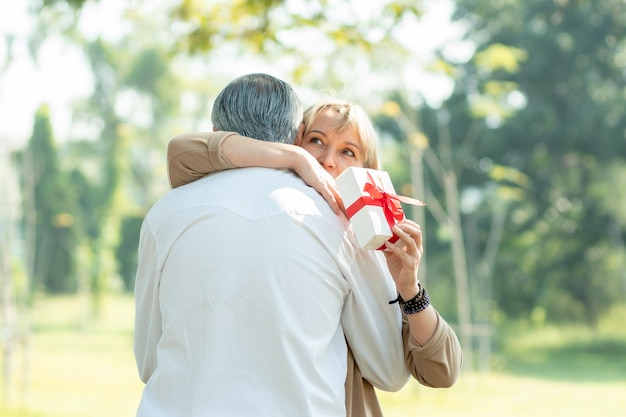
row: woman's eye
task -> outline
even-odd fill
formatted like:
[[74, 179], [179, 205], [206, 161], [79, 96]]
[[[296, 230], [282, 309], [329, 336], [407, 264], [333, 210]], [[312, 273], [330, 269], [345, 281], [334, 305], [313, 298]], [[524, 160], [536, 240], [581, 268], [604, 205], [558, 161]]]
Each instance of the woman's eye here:
[[355, 153], [353, 151], [349, 149], [346, 149], [342, 152], [346, 155], [351, 157], [355, 157]]
[[322, 144], [322, 142], [319, 138], [315, 137], [314, 137], [310, 139], [309, 142], [315, 144]]

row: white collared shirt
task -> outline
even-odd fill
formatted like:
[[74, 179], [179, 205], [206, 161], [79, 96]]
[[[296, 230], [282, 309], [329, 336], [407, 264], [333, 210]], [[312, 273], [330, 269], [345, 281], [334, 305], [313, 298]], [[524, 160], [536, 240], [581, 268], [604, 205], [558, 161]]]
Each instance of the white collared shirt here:
[[244, 168], [217, 173], [171, 191], [150, 209], [142, 225], [136, 282], [135, 355], [141, 379], [146, 383], [137, 414], [143, 417], [244, 416], [294, 417], [323, 416], [345, 416], [344, 391], [347, 358], [346, 337], [364, 376], [380, 389], [397, 390], [405, 384], [409, 376], [403, 361], [400, 314], [397, 306], [387, 304], [397, 294], [381, 253], [359, 250], [346, 217], [335, 215], [320, 195], [290, 172], [263, 168]]

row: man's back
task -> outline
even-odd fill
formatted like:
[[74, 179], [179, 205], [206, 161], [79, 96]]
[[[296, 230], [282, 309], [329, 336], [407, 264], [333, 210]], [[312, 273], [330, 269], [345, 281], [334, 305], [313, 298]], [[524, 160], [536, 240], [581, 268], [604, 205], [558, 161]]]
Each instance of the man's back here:
[[[172, 191], [153, 207], [144, 224], [140, 251], [155, 259], [149, 270], [138, 270], [136, 289], [138, 314], [136, 352], [140, 373], [146, 385], [138, 416], [322, 416], [342, 415], [346, 362], [346, 345], [340, 320], [344, 301], [351, 289], [345, 277], [356, 255], [355, 247], [345, 231], [347, 223], [344, 217], [336, 216], [318, 194], [289, 172], [259, 168], [228, 171], [208, 177]], [[158, 290], [158, 305], [152, 302]]]

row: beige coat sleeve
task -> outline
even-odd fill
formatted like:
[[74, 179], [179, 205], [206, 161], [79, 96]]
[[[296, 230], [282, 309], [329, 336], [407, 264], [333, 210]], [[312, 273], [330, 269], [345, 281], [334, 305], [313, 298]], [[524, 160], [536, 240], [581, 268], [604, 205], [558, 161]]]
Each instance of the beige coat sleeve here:
[[403, 338], [405, 345], [405, 362], [412, 375], [421, 385], [437, 388], [446, 388], [452, 386], [458, 378], [462, 365], [462, 352], [459, 340], [451, 327], [437, 312], [438, 322], [434, 333], [431, 338], [424, 346], [420, 346], [410, 334], [408, 323], [404, 317], [403, 324]]
[[222, 154], [222, 146], [224, 139], [236, 133], [230, 132], [203, 132], [201, 133], [186, 133], [175, 136], [169, 141], [167, 151], [167, 162], [169, 182], [172, 188], [174, 188], [194, 181], [211, 173], [227, 169], [235, 168], [231, 161]]

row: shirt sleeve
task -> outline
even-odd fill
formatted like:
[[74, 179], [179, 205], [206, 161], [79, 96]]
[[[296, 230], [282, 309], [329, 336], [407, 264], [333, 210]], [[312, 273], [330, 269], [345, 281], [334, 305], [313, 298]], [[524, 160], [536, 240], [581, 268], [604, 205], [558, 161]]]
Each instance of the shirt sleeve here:
[[158, 288], [160, 279], [156, 243], [151, 229], [146, 219], [141, 227], [138, 255], [138, 266], [135, 283], [135, 306], [134, 349], [135, 359], [141, 380], [146, 383], [154, 371], [157, 364], [156, 356], [157, 345], [162, 334], [161, 315], [158, 300]]
[[389, 301], [397, 297], [395, 285], [381, 253], [375, 251], [359, 250], [347, 276], [351, 289], [344, 306], [342, 321], [345, 335], [362, 375], [375, 387], [387, 391], [397, 391], [405, 385], [410, 376], [404, 361], [404, 353], [402, 335], [402, 320], [400, 311], [396, 305], [390, 305]]
[[174, 188], [194, 181], [214, 172], [234, 168], [235, 167], [227, 157], [222, 154], [222, 145], [224, 140], [235, 133], [231, 132], [203, 132], [201, 133], [186, 133], [175, 136], [168, 142], [167, 155], [167, 159], [168, 175], [171, 187]]
[[417, 381], [423, 385], [438, 388], [446, 388], [452, 386], [458, 378], [462, 365], [462, 351], [460, 343], [453, 329], [437, 312], [438, 320], [437, 326], [432, 337], [424, 346], [420, 346], [410, 334], [408, 322], [403, 319], [403, 338], [405, 345], [405, 358], [406, 366]]

